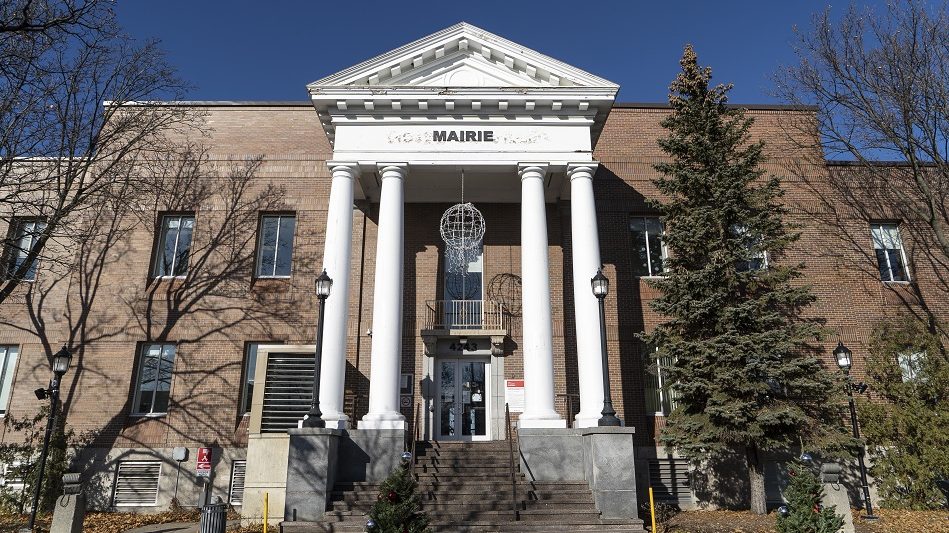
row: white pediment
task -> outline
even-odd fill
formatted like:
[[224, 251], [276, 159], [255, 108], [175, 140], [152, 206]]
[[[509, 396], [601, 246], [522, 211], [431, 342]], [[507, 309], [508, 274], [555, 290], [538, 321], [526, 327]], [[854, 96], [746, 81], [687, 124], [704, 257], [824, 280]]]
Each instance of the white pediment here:
[[440, 31], [307, 85], [313, 93], [321, 88], [364, 87], [463, 87], [467, 86], [486, 87], [589, 87], [618, 89], [617, 85], [604, 79], [466, 23], [460, 23]]

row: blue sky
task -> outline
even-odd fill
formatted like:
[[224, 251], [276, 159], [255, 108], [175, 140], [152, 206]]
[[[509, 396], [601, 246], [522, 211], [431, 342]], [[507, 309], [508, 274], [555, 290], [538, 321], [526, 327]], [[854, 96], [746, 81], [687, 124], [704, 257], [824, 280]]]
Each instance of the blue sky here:
[[[190, 98], [201, 100], [306, 100], [305, 84], [463, 20], [622, 85], [618, 102], [664, 102], [684, 44], [693, 43], [703, 64], [712, 66], [715, 81], [735, 83], [730, 99], [737, 103], [772, 103], [770, 75], [782, 64], [793, 63], [794, 27], [809, 28], [812, 14], [825, 9], [829, 0], [689, 1], [638, 2], [633, 0], [606, 2], [587, 0], [506, 1], [482, 0], [475, 2], [441, 1], [219, 0], [117, 1], [116, 9], [121, 24], [135, 38], [158, 38], [182, 76], [196, 86]], [[838, 12], [846, 7], [843, 2], [831, 9]]]

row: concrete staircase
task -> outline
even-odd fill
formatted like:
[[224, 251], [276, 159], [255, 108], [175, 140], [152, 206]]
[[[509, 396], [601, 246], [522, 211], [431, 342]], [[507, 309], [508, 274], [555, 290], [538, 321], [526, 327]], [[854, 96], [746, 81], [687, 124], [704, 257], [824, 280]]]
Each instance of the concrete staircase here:
[[[435, 532], [479, 533], [496, 532], [642, 532], [642, 523], [602, 519], [595, 507], [592, 494], [586, 482], [532, 482], [516, 471], [517, 499], [514, 505], [508, 444], [505, 440], [485, 442], [427, 442], [418, 444], [415, 469], [423, 508], [429, 515], [431, 529]], [[281, 525], [283, 533], [340, 532], [365, 532], [366, 514], [377, 499], [379, 483], [348, 483], [336, 485], [331, 506], [320, 523], [285, 522]], [[514, 519], [516, 509], [519, 520]]]

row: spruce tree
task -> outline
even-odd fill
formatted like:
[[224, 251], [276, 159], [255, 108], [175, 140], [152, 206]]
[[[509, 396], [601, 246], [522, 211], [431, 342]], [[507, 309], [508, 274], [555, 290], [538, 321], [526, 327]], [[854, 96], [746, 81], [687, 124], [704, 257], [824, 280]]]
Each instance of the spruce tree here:
[[421, 503], [417, 491], [418, 485], [409, 469], [409, 463], [403, 462], [380, 486], [377, 502], [373, 506], [369, 513], [369, 517], [372, 524], [367, 530], [374, 533], [424, 533], [430, 531], [428, 527], [428, 517], [421, 509]]
[[778, 515], [776, 526], [779, 533], [838, 533], [843, 526], [844, 521], [843, 517], [837, 514], [835, 505], [825, 509], [821, 503], [823, 488], [819, 482], [817, 477], [807, 465], [802, 462], [798, 461], [790, 465], [788, 472], [790, 480], [785, 490], [785, 497], [787, 501], [786, 510]]
[[665, 219], [664, 241], [669, 253], [666, 276], [654, 282], [661, 295], [650, 303], [665, 321], [642, 340], [656, 348], [656, 357], [673, 363], [664, 371], [675, 390], [677, 406], [668, 418], [661, 442], [696, 460], [734, 453], [744, 453], [749, 473], [751, 510], [762, 515], [767, 512], [761, 451], [788, 448], [803, 439], [812, 443], [834, 438], [837, 419], [831, 397], [840, 391], [832, 376], [824, 370], [812, 342], [821, 335], [821, 326], [801, 316], [815, 299], [809, 287], [798, 282], [804, 265], [786, 260], [785, 252], [798, 236], [784, 220], [787, 213], [780, 201], [782, 191], [778, 178], [763, 175], [763, 142], [751, 142], [749, 131], [754, 121], [740, 109], [726, 105], [730, 85], [710, 87], [711, 69], [700, 67], [692, 47], [687, 45], [680, 63], [682, 69], [670, 87], [671, 113], [661, 122], [669, 135], [658, 142], [669, 160], [654, 166], [661, 176], [654, 181], [665, 199], [655, 204]]

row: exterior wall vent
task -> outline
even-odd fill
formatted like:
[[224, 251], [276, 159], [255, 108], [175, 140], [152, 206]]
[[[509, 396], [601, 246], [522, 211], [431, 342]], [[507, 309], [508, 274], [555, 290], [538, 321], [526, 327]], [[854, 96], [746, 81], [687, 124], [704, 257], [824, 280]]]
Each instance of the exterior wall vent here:
[[231, 479], [229, 497], [229, 501], [231, 505], [238, 506], [242, 505], [245, 481], [246, 467], [246, 460], [232, 462]]
[[655, 499], [659, 501], [686, 504], [692, 502], [692, 497], [688, 459], [653, 459], [648, 461], [649, 467], [649, 480], [654, 492]]
[[312, 394], [312, 384], [314, 368], [314, 357], [312, 353], [273, 353], [268, 356], [261, 420], [261, 433], [279, 433], [297, 427], [298, 423], [309, 410]]
[[113, 500], [114, 506], [152, 506], [157, 505], [161, 467], [161, 461], [124, 461], [119, 463], [116, 475]]

